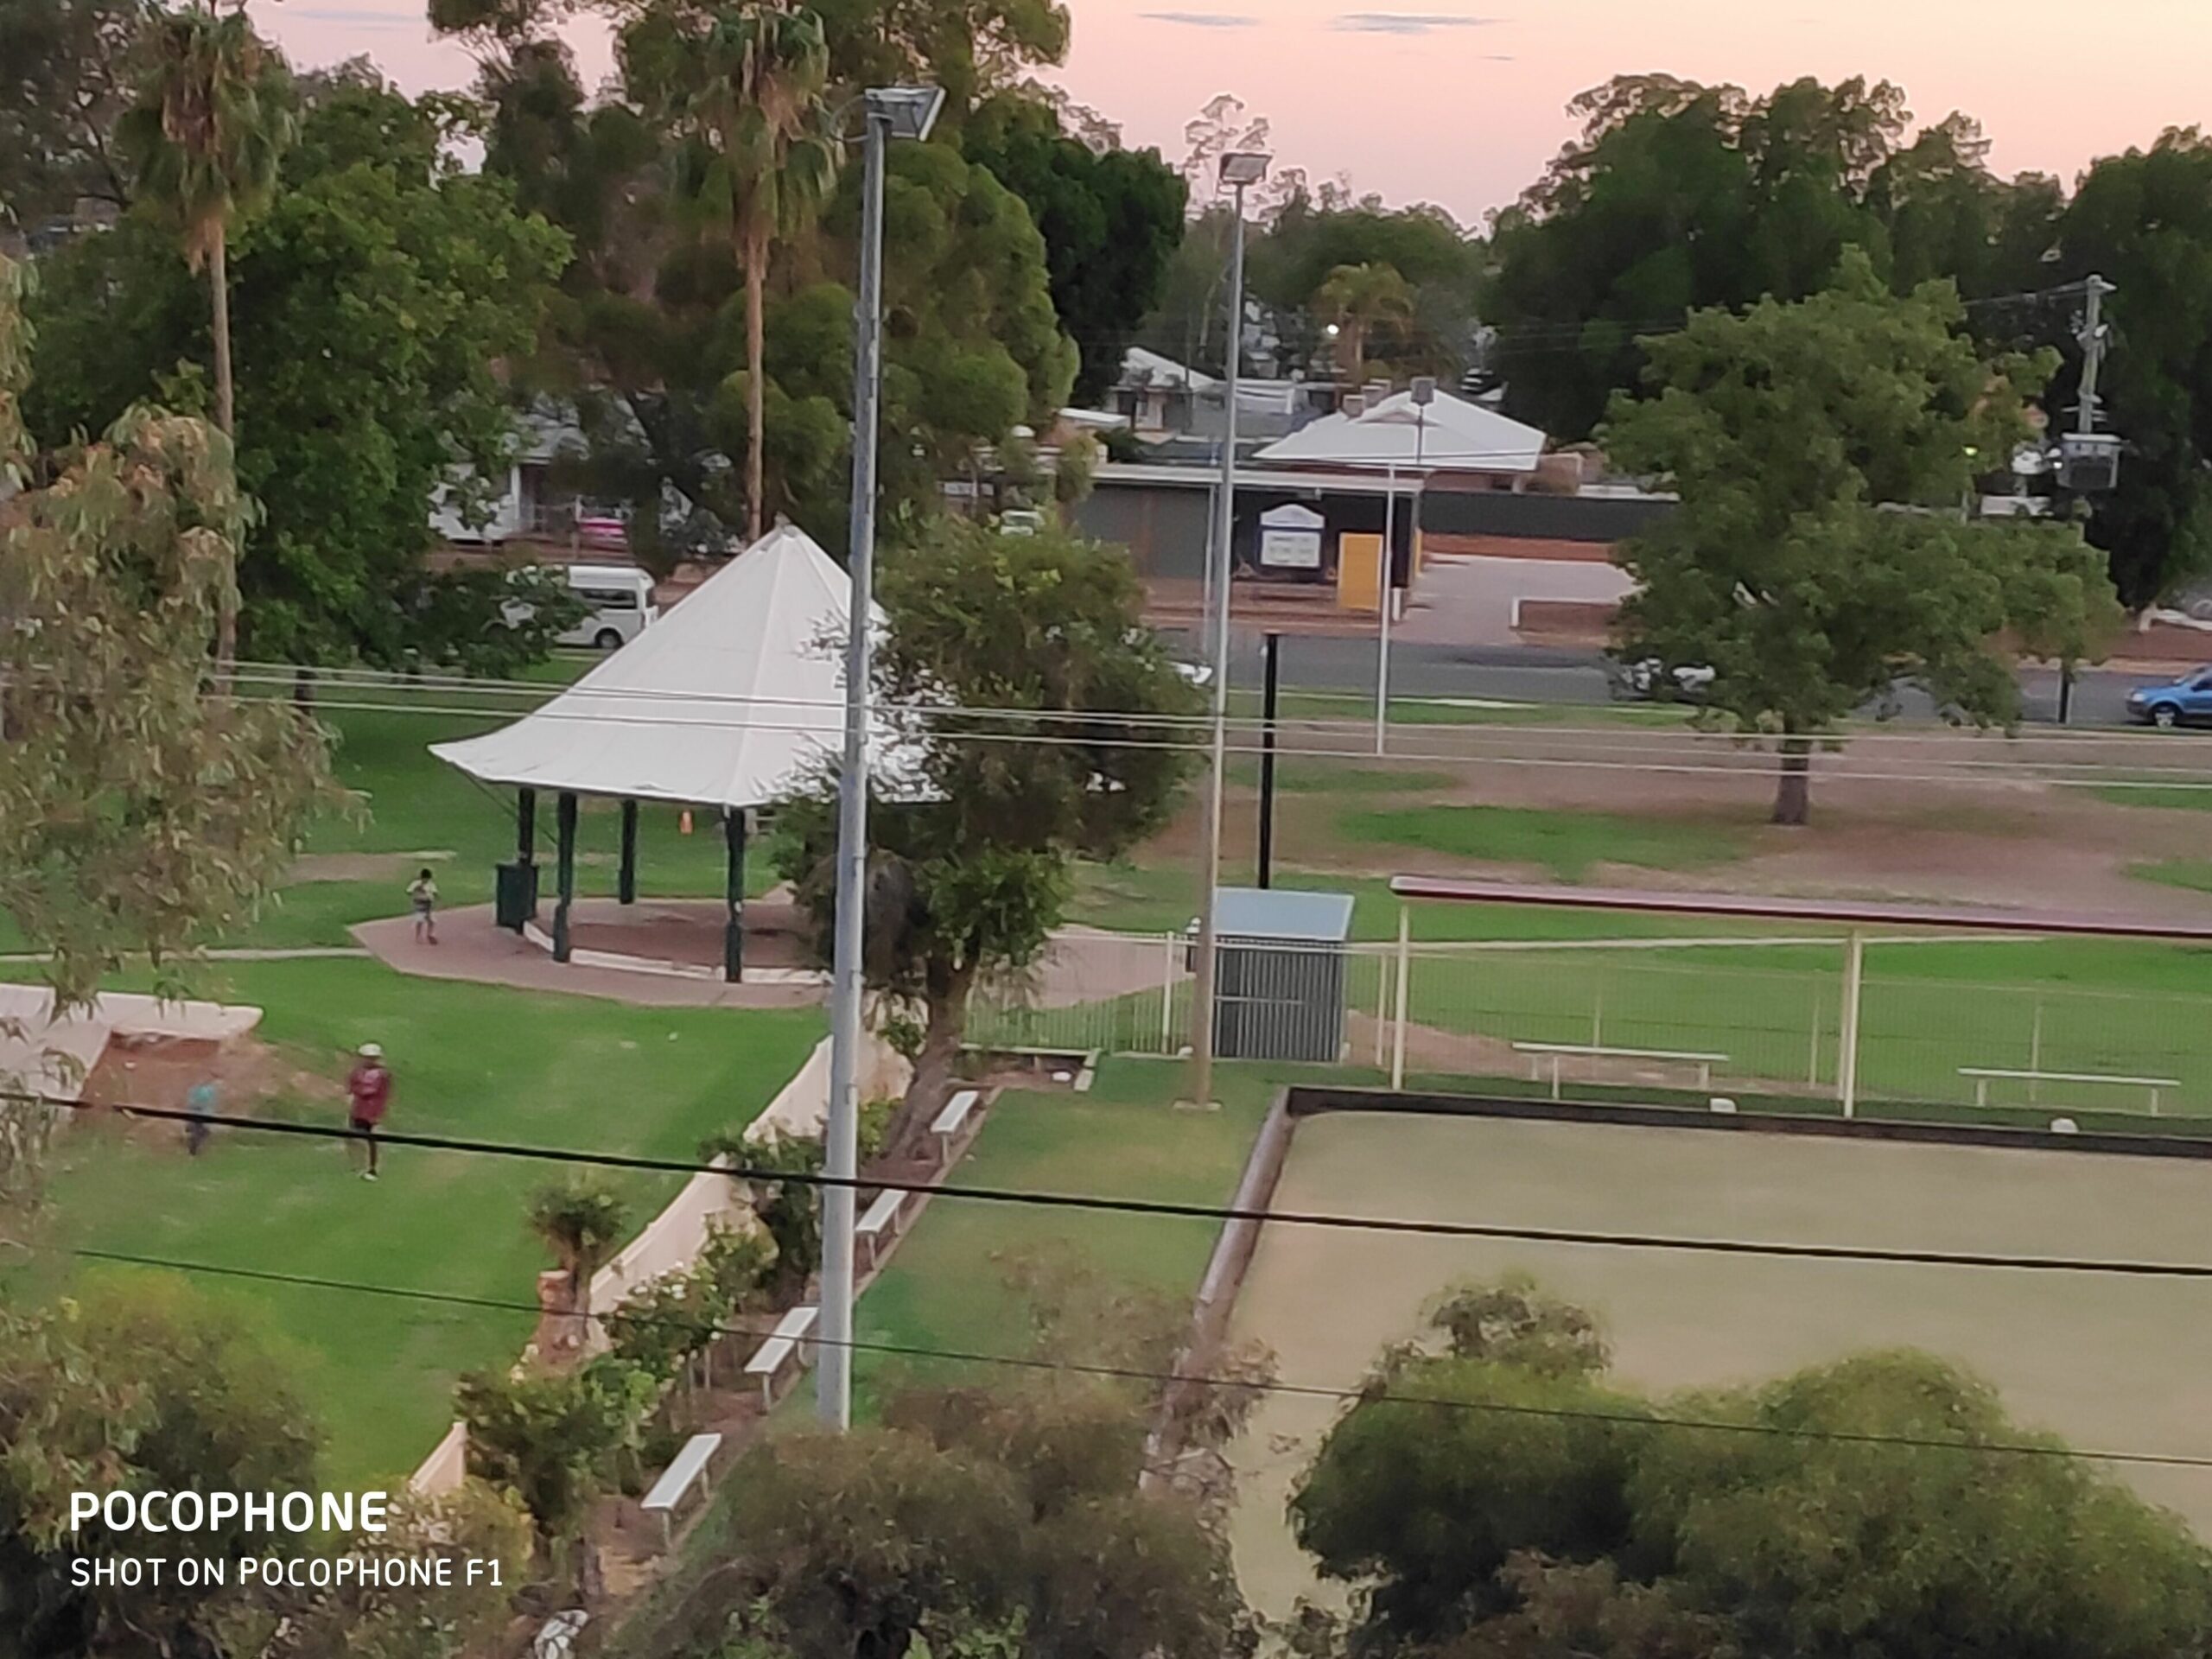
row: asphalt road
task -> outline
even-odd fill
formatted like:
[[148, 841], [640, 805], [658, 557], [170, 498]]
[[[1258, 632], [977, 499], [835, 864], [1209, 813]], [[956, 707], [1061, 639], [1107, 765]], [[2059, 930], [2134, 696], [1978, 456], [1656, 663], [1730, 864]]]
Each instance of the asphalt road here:
[[[1609, 685], [1599, 652], [1522, 646], [1484, 647], [1412, 645], [1392, 649], [1393, 696], [1416, 697], [1457, 697], [1556, 705], [1600, 704], [1610, 701]], [[1285, 635], [1281, 647], [1281, 683], [1286, 690], [1374, 691], [1377, 650], [1372, 640], [1325, 636]], [[2086, 726], [2126, 724], [2125, 701], [2129, 689], [2162, 676], [2093, 671], [2077, 676], [2070, 722]], [[2058, 677], [2053, 671], [2029, 670], [2020, 675], [2027, 717], [2031, 721], [2052, 722], [2057, 718]], [[1233, 639], [1233, 684], [1256, 688], [1262, 678], [1262, 639], [1252, 633]], [[1901, 712], [1909, 716], [1931, 716], [1934, 706], [1924, 695], [1908, 689], [1901, 696]], [[1187, 634], [1173, 632], [1168, 636], [1180, 655], [1197, 652], [1197, 642]]]

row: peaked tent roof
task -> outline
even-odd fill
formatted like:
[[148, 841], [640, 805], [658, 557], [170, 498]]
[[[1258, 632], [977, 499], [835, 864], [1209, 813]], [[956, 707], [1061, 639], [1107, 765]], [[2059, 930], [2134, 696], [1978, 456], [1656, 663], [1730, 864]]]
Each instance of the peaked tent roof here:
[[1471, 471], [1531, 473], [1536, 469], [1548, 441], [1543, 432], [1440, 389], [1424, 419], [1408, 391], [1395, 394], [1356, 416], [1336, 414], [1313, 423], [1257, 452], [1255, 460], [1263, 462], [1383, 470], [1394, 465], [1401, 471]]
[[[431, 753], [487, 784], [733, 808], [764, 806], [791, 793], [841, 745], [844, 689], [842, 653], [851, 591], [849, 576], [803, 531], [780, 525], [575, 683], [514, 723], [488, 735], [431, 746]], [[880, 722], [875, 734], [879, 757], [895, 739]]]

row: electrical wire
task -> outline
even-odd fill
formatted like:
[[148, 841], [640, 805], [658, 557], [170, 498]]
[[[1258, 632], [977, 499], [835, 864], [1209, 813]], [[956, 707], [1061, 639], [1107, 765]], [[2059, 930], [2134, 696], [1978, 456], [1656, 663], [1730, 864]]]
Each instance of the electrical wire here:
[[[379, 1130], [373, 1136], [379, 1146], [659, 1173], [724, 1175], [734, 1179], [814, 1188], [900, 1192], [959, 1200], [1070, 1211], [1116, 1213], [1151, 1218], [1246, 1223], [1390, 1235], [1736, 1256], [2212, 1281], [2212, 1264], [1927, 1250], [1615, 1232], [1280, 1210], [880, 1178], [841, 1177], [756, 1166], [573, 1149], [526, 1142], [493, 1142], [450, 1136]], [[288, 1136], [361, 1142], [368, 1137], [350, 1128], [213, 1114], [141, 1104], [87, 1102], [25, 1090], [0, 1090], [0, 1098], [88, 1113], [111, 1110], [128, 1116]]]
[[[840, 1340], [809, 1336], [805, 1344], [893, 1357], [931, 1360], [1161, 1385], [1292, 1396], [1350, 1404], [1384, 1404], [1491, 1415], [1891, 1448], [2192, 1469], [2212, 1469], [2212, 1455], [2077, 1447], [2058, 1443], [1958, 1440], [1634, 1412], [1547, 1406], [1401, 1392], [1380, 1380], [1356, 1387], [1340, 1387], [1262, 1376], [1225, 1376], [1194, 1371], [989, 1352], [855, 1338]], [[79, 1258], [116, 1265], [497, 1312], [543, 1314], [536, 1303], [83, 1247], [62, 1246], [60, 1250]], [[619, 1309], [577, 1315], [596, 1325], [673, 1325], [685, 1331], [744, 1339], [767, 1338], [770, 1330]]]

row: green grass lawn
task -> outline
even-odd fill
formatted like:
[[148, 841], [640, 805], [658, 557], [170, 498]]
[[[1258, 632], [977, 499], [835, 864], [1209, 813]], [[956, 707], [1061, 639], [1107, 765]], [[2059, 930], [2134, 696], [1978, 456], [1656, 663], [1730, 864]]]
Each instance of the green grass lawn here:
[[2196, 891], [2212, 893], [2212, 860], [2168, 860], [2135, 863], [2130, 867], [2129, 874], [2137, 879]]
[[1744, 836], [1732, 826], [1693, 820], [1510, 807], [1452, 804], [1349, 811], [1339, 821], [1338, 834], [1351, 842], [1404, 847], [1454, 857], [1542, 867], [1561, 880], [1580, 881], [1599, 863], [1615, 863], [1649, 868], [1687, 869], [1726, 862], [1744, 855]]
[[[1215, 1223], [939, 1198], [934, 1200], [857, 1311], [859, 1341], [1023, 1357], [1033, 1351], [1033, 1309], [1007, 1286], [1008, 1268], [1039, 1253], [1058, 1257], [1123, 1290], [1154, 1293], [1183, 1307], [1195, 1290], [1218, 1230]], [[965, 1185], [1220, 1205], [1231, 1198], [1259, 1123], [1280, 1080], [1292, 1072], [1230, 1065], [1217, 1071], [1219, 1111], [1178, 1111], [1172, 1103], [1187, 1073], [1179, 1064], [1128, 1059], [1103, 1065], [1090, 1092], [1014, 1092], [1000, 1096], [957, 1179]], [[906, 1375], [977, 1382], [995, 1367], [897, 1357], [861, 1351], [855, 1375], [865, 1402], [887, 1379]]]
[[2090, 785], [2088, 792], [2109, 804], [2126, 806], [2202, 811], [2212, 811], [2212, 788], [2196, 788], [2147, 783], [2142, 786]]
[[[216, 993], [266, 1007], [261, 1034], [307, 1069], [336, 1076], [358, 1043], [384, 1044], [397, 1075], [391, 1127], [507, 1141], [689, 1158], [709, 1133], [751, 1121], [800, 1066], [822, 1031], [817, 1014], [655, 1009], [409, 978], [371, 962], [232, 964]], [[523, 1223], [527, 1194], [558, 1173], [552, 1166], [513, 1160], [392, 1149], [378, 1184], [356, 1179], [344, 1145], [220, 1131], [205, 1156], [191, 1161], [161, 1133], [126, 1140], [100, 1131], [64, 1138], [54, 1197], [59, 1243], [530, 1302], [546, 1255]], [[410, 1472], [451, 1421], [452, 1382], [462, 1370], [510, 1363], [531, 1333], [533, 1316], [198, 1277], [207, 1293], [251, 1304], [305, 1357], [308, 1390], [322, 1405], [330, 1436], [327, 1477], [344, 1484]], [[682, 1176], [629, 1173], [613, 1177], [640, 1227], [681, 1187]], [[338, 1121], [338, 1103], [290, 1108]], [[130, 1271], [82, 1263], [81, 1273]]]

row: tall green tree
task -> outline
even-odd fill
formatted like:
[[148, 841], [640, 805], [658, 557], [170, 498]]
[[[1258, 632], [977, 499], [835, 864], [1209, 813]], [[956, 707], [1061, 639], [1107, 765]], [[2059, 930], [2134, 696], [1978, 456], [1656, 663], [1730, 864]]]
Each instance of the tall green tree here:
[[1763, 1383], [1652, 1402], [1596, 1371], [1560, 1377], [1506, 1357], [1477, 1360], [1455, 1351], [1395, 1358], [1331, 1432], [1291, 1503], [1294, 1523], [1325, 1575], [1365, 1589], [1351, 1651], [1435, 1653], [1473, 1659], [1571, 1652], [1638, 1659], [1783, 1653], [1810, 1659], [2016, 1655], [2026, 1659], [2138, 1659], [2201, 1650], [2212, 1628], [2212, 1556], [2177, 1517], [2146, 1504], [2105, 1471], [2012, 1421], [1988, 1385], [1927, 1355], [1902, 1351], [1857, 1355]]
[[[1147, 717], [1191, 709], [1194, 695], [1141, 624], [1141, 589], [1120, 551], [1055, 531], [1013, 537], [963, 519], [938, 518], [882, 569], [878, 586], [891, 631], [876, 659], [877, 690], [887, 705], [1022, 710], [1019, 744], [989, 740], [1008, 731], [1004, 718], [935, 715], [919, 730], [904, 794], [874, 808], [870, 982], [923, 1010], [925, 1030], [912, 1085], [889, 1140], [900, 1146], [950, 1083], [973, 991], [988, 976], [1017, 971], [1036, 961], [1066, 910], [1077, 856], [1110, 857], [1158, 830], [1170, 813], [1184, 775], [1183, 756], [1138, 741]], [[826, 791], [791, 805], [783, 861], [827, 941], [833, 907], [834, 798]]]
[[1338, 266], [1313, 294], [1313, 308], [1337, 331], [1338, 360], [1348, 384], [1363, 385], [1367, 378], [1370, 346], [1376, 336], [1406, 327], [1414, 319], [1414, 299], [1413, 289], [1395, 268], [1382, 263]]
[[[302, 664], [434, 662], [507, 673], [543, 651], [550, 609], [517, 627], [497, 582], [427, 570], [431, 500], [458, 480], [462, 501], [507, 476], [516, 451], [516, 416], [504, 370], [535, 353], [569, 245], [561, 232], [518, 209], [505, 180], [464, 170], [447, 155], [447, 108], [435, 99], [413, 103], [372, 76], [352, 73], [302, 82], [308, 99], [298, 137], [265, 213], [243, 233], [230, 264], [238, 296], [239, 480], [260, 507], [245, 537], [239, 575], [245, 639], [255, 658]], [[188, 401], [197, 391], [188, 365], [206, 351], [206, 315], [159, 223], [136, 209], [113, 232], [75, 240], [42, 262], [35, 416], [50, 429], [99, 429], [159, 387]]]
[[1187, 191], [1185, 181], [1153, 150], [1096, 149], [1064, 131], [1060, 117], [1049, 105], [1025, 92], [995, 96], [971, 118], [960, 137], [963, 153], [1022, 199], [1044, 240], [1058, 325], [1076, 345], [1081, 364], [1072, 393], [1080, 403], [1095, 404], [1118, 378], [1128, 345], [1160, 296], [1166, 269], [1184, 232]]
[[655, 61], [654, 74], [677, 101], [696, 175], [685, 182], [701, 213], [728, 241], [742, 270], [745, 293], [747, 523], [748, 541], [757, 540], [765, 530], [766, 426], [766, 313], [769, 266], [776, 247], [810, 227], [833, 190], [842, 148], [827, 98], [830, 60], [820, 17], [811, 11], [767, 3], [716, 10], [698, 28], [679, 12], [651, 12], [625, 36], [623, 53], [632, 66]]
[[[2109, 554], [2113, 578], [2131, 609], [2153, 603], [2188, 581], [2212, 571], [2212, 139], [2193, 129], [2167, 132], [2149, 148], [2100, 161], [2088, 170], [2065, 214], [2058, 276], [2103, 276], [2118, 289], [2105, 308], [2113, 334], [2101, 387], [2104, 429], [2121, 435], [2126, 446], [2116, 492], [2088, 500], [2089, 539]], [[2051, 402], [2069, 429], [2078, 387], [2079, 354], [2072, 352]]]
[[[207, 273], [210, 297], [214, 422], [226, 436], [236, 436], [228, 254], [232, 226], [264, 208], [276, 187], [282, 156], [295, 130], [294, 98], [285, 61], [254, 30], [242, 2], [226, 14], [207, 0], [156, 18], [146, 39], [149, 65], [133, 105], [120, 121], [118, 137], [133, 165], [137, 192], [175, 229], [188, 269]], [[215, 654], [224, 683], [237, 654], [236, 604], [226, 603], [219, 621]]]
[[150, 0], [17, 0], [0, 10], [0, 221], [29, 231], [50, 216], [67, 215], [80, 200], [93, 200], [119, 210], [131, 200], [129, 169], [116, 144], [116, 124], [134, 98], [130, 55], [155, 11]]
[[1999, 638], [2008, 628], [2088, 642], [2117, 618], [2109, 583], [2076, 530], [2014, 520], [1974, 522], [1960, 510], [1986, 455], [2007, 454], [2025, 432], [2020, 399], [2041, 385], [2048, 361], [1988, 360], [1961, 331], [1964, 311], [1948, 283], [1892, 297], [1863, 254], [1847, 254], [1836, 286], [1796, 305], [1765, 301], [1741, 315], [1702, 311], [1681, 333], [1648, 340], [1647, 397], [1618, 397], [1603, 438], [1618, 463], [1681, 494], [1678, 510], [1626, 545], [1620, 562], [1640, 584], [1622, 608], [1624, 653], [1714, 670], [1710, 704], [1739, 732], [1773, 739], [1782, 758], [1774, 821], [1798, 825], [1808, 817], [1810, 754], [1815, 739], [1904, 678], [1922, 683], [1956, 719], [2004, 724], [2017, 715], [2018, 690]]

